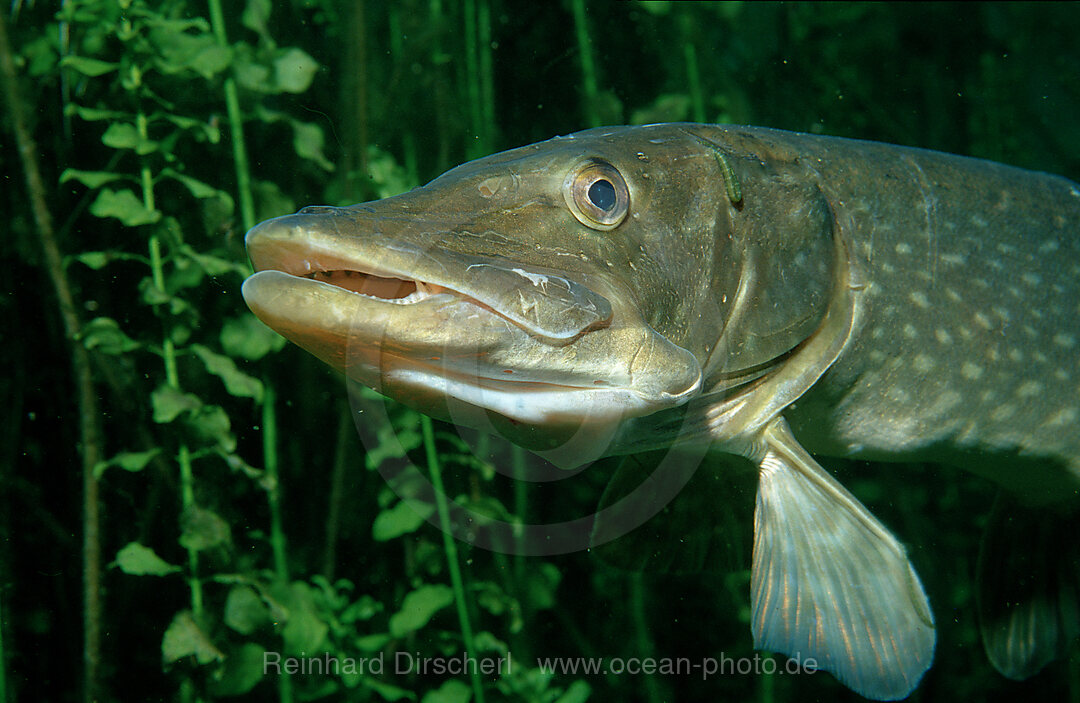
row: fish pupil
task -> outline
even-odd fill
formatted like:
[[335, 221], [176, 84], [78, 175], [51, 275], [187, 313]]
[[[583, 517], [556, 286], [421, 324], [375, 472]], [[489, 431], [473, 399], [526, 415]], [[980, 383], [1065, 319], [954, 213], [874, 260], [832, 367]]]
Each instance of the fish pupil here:
[[603, 179], [599, 179], [592, 184], [588, 190], [588, 195], [592, 204], [602, 211], [609, 212], [615, 207], [616, 201], [616, 193], [614, 185], [610, 181]]

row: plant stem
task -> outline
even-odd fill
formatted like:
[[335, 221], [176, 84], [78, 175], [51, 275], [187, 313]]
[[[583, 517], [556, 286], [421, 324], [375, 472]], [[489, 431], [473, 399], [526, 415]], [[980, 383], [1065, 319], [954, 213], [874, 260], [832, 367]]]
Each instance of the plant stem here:
[[601, 125], [600, 117], [597, 109], [598, 93], [595, 64], [586, 20], [584, 0], [573, 0], [572, 6], [582, 73], [582, 88], [585, 118], [588, 127], [597, 127]]
[[[436, 450], [432, 422], [428, 416], [420, 415], [425, 451], [435, 495], [437, 510], [454, 598], [466, 655], [474, 656], [475, 650], [462, 577], [459, 566], [456, 543], [452, 534], [448, 500], [444, 488]], [[484, 703], [484, 693], [479, 673], [475, 667], [471, 667], [470, 677], [473, 691], [473, 702]]]
[[[277, 429], [274, 385], [268, 375], [264, 374], [263, 380], [264, 393], [262, 403], [263, 453], [264, 469], [266, 473], [271, 524], [271, 539], [276, 577], [283, 582], [288, 581], [288, 564], [280, 501], [281, 492], [277, 448]], [[236, 177], [238, 199], [240, 206], [241, 222], [245, 231], [254, 227], [256, 219], [251, 184], [250, 168], [243, 128], [243, 120], [235, 80], [230, 76], [224, 82], [224, 91]], [[219, 46], [226, 47], [228, 42], [221, 0], [207, 0], [212, 29]], [[278, 695], [281, 703], [290, 703], [293, 699], [292, 680], [287, 673], [278, 677], [279, 684]]]
[[513, 566], [516, 585], [523, 588], [525, 576], [526, 559], [524, 552], [527, 546], [524, 542], [524, 525], [528, 524], [528, 488], [525, 481], [526, 469], [526, 462], [525, 449], [517, 445], [512, 445], [512, 469], [514, 477], [514, 514], [518, 522], [514, 537], [517, 548], [515, 552]]
[[[651, 636], [647, 615], [647, 587], [644, 581], [644, 576], [640, 573], [632, 573], [629, 579], [631, 610], [637, 642], [637, 651], [642, 658], [654, 658], [655, 652], [655, 645]], [[665, 698], [661, 690], [659, 678], [649, 675], [644, 678], [645, 700], [651, 703], [657, 703]]]
[[16, 149], [22, 164], [29, 201], [45, 264], [55, 295], [65, 336], [70, 346], [73, 378], [76, 389], [83, 476], [82, 558], [83, 564], [83, 697], [88, 703], [104, 697], [100, 679], [102, 603], [99, 485], [94, 468], [102, 461], [103, 431], [93, 380], [89, 353], [79, 339], [82, 325], [64, 267], [51, 216], [46, 203], [46, 192], [37, 158], [38, 150], [26, 121], [19, 93], [13, 56], [8, 40], [5, 13], [0, 12], [0, 76], [15, 138]]
[[696, 48], [693, 38], [693, 21], [690, 13], [698, 8], [691, 7], [681, 7], [680, 24], [689, 93], [691, 100], [693, 121], [702, 123], [707, 121], [705, 106], [698, 65]]
[[[185, 442], [180, 442], [177, 453], [180, 476], [182, 515], [189, 515], [195, 508], [194, 477], [189, 448]], [[167, 384], [173, 389], [180, 390], [175, 348], [168, 323], [161, 312], [161, 306], [154, 307], [162, 316], [163, 333], [162, 354]], [[201, 584], [198, 571], [199, 557], [197, 550], [187, 547], [189, 572], [187, 578], [191, 594], [191, 605], [196, 621], [200, 621], [203, 603]], [[158, 291], [165, 291], [164, 268], [160, 239], [157, 233], [152, 231], [149, 240], [150, 265], [153, 284]], [[152, 173], [145, 161], [140, 169], [140, 178], [144, 207], [151, 212], [156, 209]], [[136, 117], [136, 128], [140, 139], [148, 141], [148, 120], [141, 110]]]
[[489, 153], [493, 148], [495, 124], [494, 83], [491, 26], [491, 15], [490, 0], [479, 0], [478, 22], [480, 77], [480, 85], [482, 122], [481, 146], [484, 154]]
[[351, 411], [347, 404], [340, 402], [340, 418], [335, 447], [335, 451], [328, 498], [322, 573], [329, 581], [333, 582], [336, 569], [336, 553], [344, 495], [345, 477], [348, 462], [346, 458], [349, 449], [348, 440], [353, 428]]
[[[224, 80], [225, 97], [237, 182], [238, 197], [242, 224], [246, 230], [254, 226], [256, 220], [251, 187], [250, 170], [245, 143], [242, 118], [235, 80], [230, 76]], [[227, 39], [221, 4], [220, 0], [209, 0], [208, 4], [211, 17], [211, 24], [218, 44], [223, 47], [227, 47]]]
[[480, 74], [478, 52], [476, 0], [464, 0], [463, 6], [464, 22], [465, 66], [469, 113], [469, 131], [466, 153], [469, 160], [484, 155], [483, 134], [483, 110], [481, 104]]

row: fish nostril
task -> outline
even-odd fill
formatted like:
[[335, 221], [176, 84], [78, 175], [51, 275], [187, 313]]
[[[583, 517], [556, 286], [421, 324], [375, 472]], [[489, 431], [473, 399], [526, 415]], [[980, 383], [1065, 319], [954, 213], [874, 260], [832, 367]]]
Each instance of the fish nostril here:
[[336, 208], [329, 206], [307, 206], [299, 210], [298, 214], [309, 215], [329, 214], [335, 210]]

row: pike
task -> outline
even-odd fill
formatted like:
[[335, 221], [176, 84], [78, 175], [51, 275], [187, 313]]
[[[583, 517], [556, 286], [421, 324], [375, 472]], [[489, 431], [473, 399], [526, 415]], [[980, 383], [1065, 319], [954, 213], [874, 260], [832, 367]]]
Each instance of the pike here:
[[[679, 124], [594, 129], [464, 163], [417, 190], [381, 201], [338, 208], [312, 207], [260, 224], [246, 235], [255, 272], [242, 289], [249, 307], [266, 324], [349, 377], [435, 417], [491, 429], [563, 466], [580, 465], [604, 454], [632, 454], [680, 443], [747, 458], [759, 468], [751, 573], [752, 627], [756, 647], [808, 658], [869, 699], [897, 699], [909, 694], [931, 664], [935, 619], [904, 546], [814, 458], [849, 457], [883, 462], [932, 462], [975, 472], [996, 481], [1008, 495], [989, 527], [985, 548], [1031, 552], [981, 560], [981, 628], [990, 661], [1009, 678], [1028, 678], [1068, 648], [1078, 629], [1078, 563], [1032, 545], [1040, 525], [1074, 525], [1080, 507], [1080, 187], [1062, 178], [955, 155], [760, 128]], [[1049, 587], [1009, 570], [1036, 552]], [[1008, 522], [1011, 507], [1037, 507], [1034, 527]]]

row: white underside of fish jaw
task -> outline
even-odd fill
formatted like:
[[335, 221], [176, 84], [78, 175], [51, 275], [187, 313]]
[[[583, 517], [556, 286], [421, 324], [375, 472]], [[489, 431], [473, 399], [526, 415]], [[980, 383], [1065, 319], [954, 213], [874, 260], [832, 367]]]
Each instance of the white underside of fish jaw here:
[[[650, 412], [655, 406], [630, 388], [565, 386], [540, 382], [518, 382], [496, 377], [454, 375], [439, 369], [403, 368], [384, 371], [383, 381], [399, 392], [404, 388], [413, 387], [422, 392], [454, 400], [467, 406], [493, 412], [516, 423], [537, 428], [559, 428], [562, 438], [558, 447], [536, 452], [557, 466], [573, 468], [610, 454], [617, 429], [624, 419]], [[452, 422], [475, 427], [478, 423], [463, 410], [455, 417], [455, 405], [451, 402], [448, 406]], [[561, 431], [571, 427], [567, 435]]]

